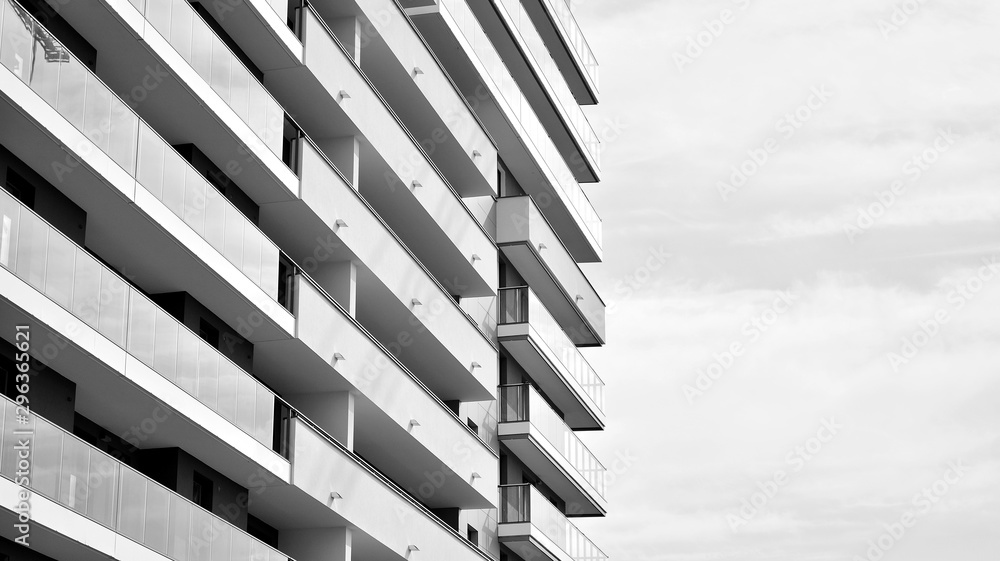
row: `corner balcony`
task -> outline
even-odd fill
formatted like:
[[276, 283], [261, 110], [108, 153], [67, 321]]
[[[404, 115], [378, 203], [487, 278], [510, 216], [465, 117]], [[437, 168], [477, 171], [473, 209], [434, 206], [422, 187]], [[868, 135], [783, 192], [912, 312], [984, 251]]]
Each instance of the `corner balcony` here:
[[[16, 483], [18, 442], [31, 434], [31, 521], [52, 532], [45, 541], [32, 540], [32, 545], [58, 550], [83, 546], [111, 558], [126, 559], [156, 559], [160, 556], [177, 561], [190, 559], [292, 561], [290, 557], [267, 545], [226, 521], [90, 445], [38, 415], [32, 413], [26, 423], [16, 413], [17, 405], [6, 397], [0, 397], [2, 436], [0, 462], [0, 496], [8, 513], [11, 505], [18, 504], [19, 487]], [[86, 558], [77, 550], [72, 558]], [[212, 539], [206, 539], [206, 529], [211, 529]]]
[[606, 514], [605, 485], [606, 470], [597, 458], [557, 413], [530, 384], [505, 385], [499, 388], [500, 405], [500, 416], [498, 430], [501, 442], [550, 488], [567, 503], [567, 511], [574, 516], [602, 516]]
[[500, 511], [498, 532], [501, 543], [516, 553], [523, 559], [559, 561], [604, 561], [608, 558], [596, 545], [534, 487], [527, 484], [515, 485], [500, 486]]
[[407, 12], [430, 43], [453, 79], [496, 139], [502, 159], [522, 187], [536, 200], [541, 201], [544, 214], [577, 262], [593, 262], [602, 260], [602, 224], [599, 216], [529, 102], [465, 0], [442, 0], [438, 2], [406, 1]]
[[582, 104], [594, 104], [598, 102], [600, 81], [599, 64], [571, 8], [572, 0], [524, 0], [524, 5], [557, 64], [566, 78], [576, 98]]
[[604, 408], [604, 383], [534, 294], [528, 287], [501, 288], [499, 302], [500, 306], [498, 336], [502, 346], [527, 371], [531, 378], [565, 416], [565, 423], [573, 429], [584, 430], [603, 429], [605, 420]]
[[565, 248], [545, 217], [529, 196], [500, 198], [496, 205], [497, 245], [540, 299], [576, 345], [585, 346], [603, 345], [605, 341], [605, 304], [579, 266]]
[[470, 2], [470, 6], [524, 94], [578, 181], [588, 183], [599, 181], [601, 173], [601, 142], [558, 66], [521, 0], [491, 0], [484, 2]]

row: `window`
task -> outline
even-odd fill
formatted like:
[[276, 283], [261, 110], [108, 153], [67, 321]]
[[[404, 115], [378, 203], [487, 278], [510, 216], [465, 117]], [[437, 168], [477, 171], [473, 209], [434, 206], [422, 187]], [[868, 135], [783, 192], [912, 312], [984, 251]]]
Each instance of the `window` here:
[[468, 525], [467, 528], [467, 539], [472, 543], [478, 546], [479, 542], [479, 532], [472, 527], [474, 526]]
[[474, 432], [478, 434], [478, 426], [471, 418], [467, 418], [467, 424], [470, 429]]
[[199, 323], [199, 336], [210, 345], [215, 348], [219, 349], [219, 330], [214, 327], [203, 318], [200, 318]]
[[208, 511], [212, 511], [213, 485], [212, 480], [196, 472], [193, 475], [192, 501]]

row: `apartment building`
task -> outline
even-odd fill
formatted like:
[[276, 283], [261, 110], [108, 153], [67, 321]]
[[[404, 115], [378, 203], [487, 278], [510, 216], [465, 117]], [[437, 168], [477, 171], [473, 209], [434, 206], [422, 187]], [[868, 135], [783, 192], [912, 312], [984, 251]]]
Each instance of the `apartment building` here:
[[605, 470], [580, 434], [604, 428], [604, 385], [579, 348], [604, 345], [604, 304], [579, 265], [602, 260], [601, 221], [581, 185], [600, 181], [600, 141], [580, 107], [598, 102], [598, 66], [566, 0], [0, 0], [0, 407], [0, 560], [413, 561], [513, 560], [602, 561], [607, 557], [572, 521], [606, 514]]

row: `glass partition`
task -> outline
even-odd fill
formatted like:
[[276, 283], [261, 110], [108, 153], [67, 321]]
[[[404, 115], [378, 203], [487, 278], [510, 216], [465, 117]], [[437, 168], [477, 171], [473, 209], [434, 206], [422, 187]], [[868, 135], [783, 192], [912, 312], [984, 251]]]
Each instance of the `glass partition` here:
[[592, 542], [561, 512], [534, 487], [527, 484], [520, 485], [504, 485], [500, 487], [500, 524], [511, 523], [529, 523], [540, 531], [576, 561], [605, 561], [608, 557]]
[[541, 339], [558, 358], [561, 364], [582, 387], [602, 412], [604, 405], [604, 383], [576, 346], [532, 291], [527, 287], [500, 288], [500, 314], [499, 321], [500, 325], [523, 323], [528, 323]]
[[542, 397], [535, 388], [528, 384], [500, 386], [500, 400], [501, 422], [530, 422], [561, 454], [576, 470], [581, 477], [589, 483], [600, 496], [604, 498], [606, 469], [579, 437], [563, 420], [558, 414]]
[[0, 192], [0, 264], [161, 375], [271, 449], [277, 450], [284, 444], [275, 441], [275, 409], [280, 400], [267, 388], [89, 254], [4, 191]]
[[594, 85], [595, 89], [599, 88], [599, 65], [593, 52], [572, 11], [570, 4], [573, 0], [542, 0], [550, 8], [549, 12], [555, 15], [554, 21], [558, 22], [557, 27], [561, 28], [563, 35], [581, 60], [584, 69]]
[[27, 417], [16, 415], [15, 403], [5, 397], [0, 400], [2, 435], [0, 446], [0, 475], [16, 482], [18, 441], [31, 440], [31, 490], [173, 560], [180, 561], [291, 561], [289, 557], [268, 546], [227, 522], [46, 420], [34, 414]]

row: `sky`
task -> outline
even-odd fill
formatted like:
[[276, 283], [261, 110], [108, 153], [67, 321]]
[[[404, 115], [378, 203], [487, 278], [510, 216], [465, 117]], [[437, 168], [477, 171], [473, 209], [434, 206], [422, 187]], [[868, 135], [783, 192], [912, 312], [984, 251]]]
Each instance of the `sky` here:
[[701, 0], [574, 0], [574, 10], [601, 64], [601, 104], [586, 111], [604, 141], [603, 183], [584, 187], [604, 219], [604, 264], [583, 266], [608, 304], [608, 346], [584, 352], [608, 385], [608, 430], [582, 436], [608, 467], [610, 515], [603, 519], [579, 519], [576, 524], [615, 561], [749, 560], [996, 561], [1000, 558], [1000, 188], [1000, 2], [989, 0]]

